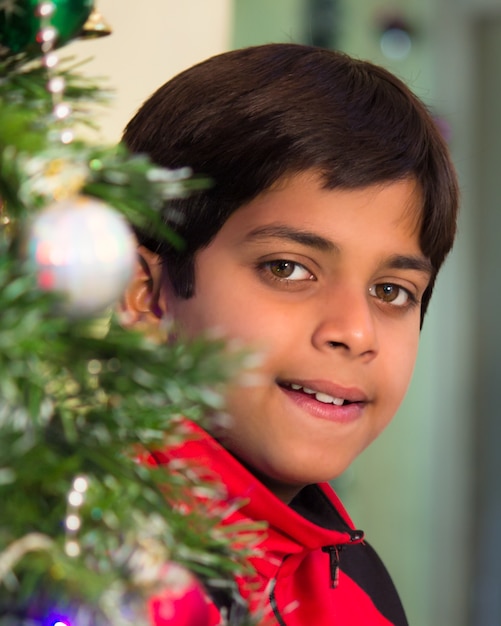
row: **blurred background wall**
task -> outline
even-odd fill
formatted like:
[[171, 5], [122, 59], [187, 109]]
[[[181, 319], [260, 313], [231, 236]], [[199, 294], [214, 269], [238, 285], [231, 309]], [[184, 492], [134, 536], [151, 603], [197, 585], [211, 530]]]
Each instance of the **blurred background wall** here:
[[501, 386], [500, 366], [501, 344], [501, 214], [499, 185], [501, 178], [501, 0], [186, 0], [182, 3], [175, 0], [97, 0], [98, 7], [114, 29], [113, 37], [70, 45], [70, 51], [82, 58], [95, 57], [86, 69], [88, 74], [107, 76], [117, 95], [103, 122], [103, 138], [114, 142], [132, 113], [155, 88], [183, 68], [225, 49], [275, 41], [291, 41], [336, 48], [386, 66], [403, 79], [430, 107], [447, 136], [460, 178], [463, 199], [458, 242], [440, 277], [422, 333], [422, 342], [413, 382], [406, 401], [391, 426], [335, 484], [358, 526], [362, 527], [387, 564], [400, 591], [412, 626], [501, 626], [501, 417], [497, 394]]
[[112, 36], [94, 40], [73, 43], [65, 49], [68, 53], [77, 55], [79, 59], [90, 59], [83, 69], [89, 76], [106, 78], [104, 84], [112, 87], [115, 91], [111, 107], [105, 111], [100, 111], [98, 120], [101, 125], [103, 139], [112, 143], [119, 138], [126, 123], [141, 104], [152, 92], [170, 77], [200, 60], [227, 49], [231, 43], [232, 21], [232, 0], [190, 0], [181, 2], [177, 0], [97, 0], [94, 5], [113, 29]]

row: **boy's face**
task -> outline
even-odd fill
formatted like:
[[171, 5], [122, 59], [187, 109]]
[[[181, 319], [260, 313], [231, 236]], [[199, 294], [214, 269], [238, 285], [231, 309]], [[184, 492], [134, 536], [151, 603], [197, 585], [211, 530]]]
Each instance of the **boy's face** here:
[[216, 433], [221, 442], [282, 499], [289, 500], [302, 485], [336, 478], [373, 441], [393, 417], [406, 392], [416, 357], [420, 327], [420, 300], [430, 278], [430, 264], [419, 248], [420, 193], [415, 181], [408, 180], [354, 190], [325, 190], [313, 174], [300, 174], [289, 179], [236, 211], [227, 221], [209, 246], [196, 253], [196, 295], [185, 300], [166, 293], [163, 300], [184, 335], [194, 336], [215, 330], [257, 351], [262, 357], [253, 377], [244, 377], [232, 385], [227, 396], [227, 409], [231, 419], [225, 429]]

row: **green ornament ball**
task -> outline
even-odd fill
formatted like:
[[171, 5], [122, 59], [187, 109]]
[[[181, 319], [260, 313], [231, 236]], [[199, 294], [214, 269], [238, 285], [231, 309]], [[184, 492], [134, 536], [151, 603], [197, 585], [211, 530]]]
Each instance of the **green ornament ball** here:
[[[42, 4], [41, 0], [0, 0], [0, 45], [15, 53], [30, 51], [35, 51], [41, 47], [36, 38], [42, 27], [41, 19], [37, 13], [38, 7]], [[57, 31], [56, 46], [63, 45], [78, 35], [93, 9], [94, 0], [51, 0], [54, 10], [50, 19], [50, 23]]]

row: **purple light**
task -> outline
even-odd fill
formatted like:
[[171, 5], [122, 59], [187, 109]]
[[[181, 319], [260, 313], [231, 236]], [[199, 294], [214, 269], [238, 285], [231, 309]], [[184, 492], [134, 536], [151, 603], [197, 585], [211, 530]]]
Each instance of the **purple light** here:
[[60, 613], [52, 612], [43, 620], [43, 626], [72, 626], [71, 622], [67, 616]]

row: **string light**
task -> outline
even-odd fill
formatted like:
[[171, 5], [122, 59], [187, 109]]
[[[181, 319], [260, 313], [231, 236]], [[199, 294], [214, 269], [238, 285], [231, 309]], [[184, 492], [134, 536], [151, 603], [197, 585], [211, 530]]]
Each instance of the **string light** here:
[[88, 489], [89, 485], [88, 479], [84, 476], [77, 476], [73, 481], [71, 490], [68, 494], [67, 499], [68, 506], [64, 523], [66, 530], [66, 534], [65, 551], [68, 556], [74, 558], [79, 556], [81, 552], [81, 548], [77, 538], [77, 534], [81, 526], [82, 521], [80, 515], [80, 510], [85, 501], [85, 495]]
[[[55, 47], [59, 33], [56, 28], [52, 25], [51, 21], [56, 9], [56, 5], [50, 1], [46, 0], [37, 4], [36, 14], [40, 19], [40, 29], [36, 36], [36, 40], [40, 44], [43, 55], [42, 61], [48, 72], [47, 91], [51, 94], [53, 106], [53, 115], [56, 120], [62, 122], [68, 118], [71, 112], [71, 108], [63, 100], [66, 84], [64, 78], [55, 73], [59, 65], [59, 56], [55, 51]], [[60, 132], [56, 134], [56, 139], [64, 145], [72, 143], [74, 139], [73, 131], [68, 128], [62, 128]]]

